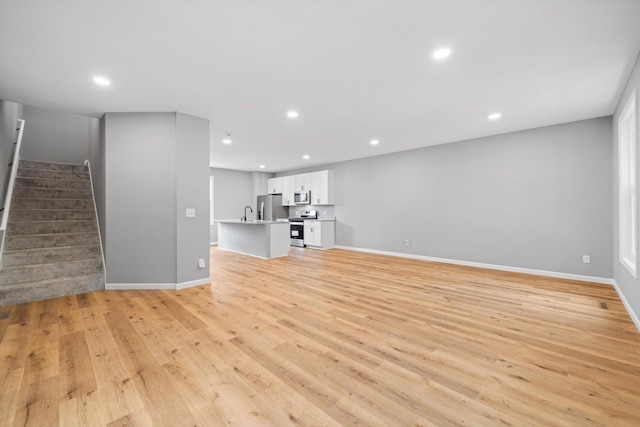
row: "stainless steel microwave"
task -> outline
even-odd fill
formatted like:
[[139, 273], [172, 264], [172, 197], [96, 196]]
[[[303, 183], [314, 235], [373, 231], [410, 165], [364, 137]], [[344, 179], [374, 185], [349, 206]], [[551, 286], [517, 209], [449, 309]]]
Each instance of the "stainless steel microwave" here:
[[294, 194], [294, 203], [302, 205], [303, 204], [310, 204], [310, 191], [295, 191]]

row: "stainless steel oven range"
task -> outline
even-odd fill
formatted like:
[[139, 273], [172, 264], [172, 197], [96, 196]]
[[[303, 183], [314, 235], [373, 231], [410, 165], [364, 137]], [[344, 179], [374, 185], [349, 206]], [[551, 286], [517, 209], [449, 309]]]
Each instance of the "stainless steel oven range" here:
[[300, 213], [300, 217], [290, 218], [290, 236], [291, 246], [304, 247], [304, 219], [317, 219], [317, 210], [305, 210]]

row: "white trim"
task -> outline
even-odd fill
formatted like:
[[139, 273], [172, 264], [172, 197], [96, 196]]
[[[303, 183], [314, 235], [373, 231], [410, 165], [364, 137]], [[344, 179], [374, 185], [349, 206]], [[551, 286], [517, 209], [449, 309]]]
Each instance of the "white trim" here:
[[195, 286], [207, 284], [211, 282], [211, 278], [204, 278], [191, 281], [179, 283], [110, 283], [106, 284], [105, 290], [179, 290]]
[[22, 160], [30, 162], [41, 163], [49, 163], [61, 165], [67, 165], [78, 166], [82, 166], [83, 164], [72, 163], [66, 162], [60, 162], [45, 160], [47, 161], [42, 160], [38, 160], [28, 159], [24, 158], [26, 159], [20, 159]]
[[186, 282], [178, 283], [174, 289], [179, 290], [191, 287], [208, 284], [212, 281], [210, 278], [202, 278], [204, 279], [199, 279]]
[[640, 317], [636, 314], [624, 295], [618, 285], [614, 279], [613, 285], [618, 295], [626, 309], [633, 322], [640, 333]]
[[210, 246], [217, 246], [218, 244], [218, 242], [210, 242]]
[[92, 177], [92, 173], [89, 159], [84, 161], [84, 165], [88, 167], [89, 174], [91, 187], [93, 204], [94, 208], [94, 212], [96, 216], [96, 222], [99, 238], [101, 254], [103, 270], [103, 275], [105, 286], [107, 282], [107, 276], [106, 265], [103, 247], [103, 242], [100, 229], [98, 213], [95, 199], [95, 195], [93, 182]]
[[[638, 134], [636, 90], [634, 89], [628, 99], [623, 110], [620, 114], [617, 122], [618, 156], [618, 182], [617, 180], [619, 227], [619, 262], [631, 273], [634, 278], [638, 279], [638, 266], [639, 262], [638, 249], [638, 238], [637, 231], [633, 232], [634, 227], [637, 227], [638, 214], [637, 187], [637, 162]], [[628, 146], [625, 142], [628, 138], [621, 138], [621, 128], [631, 129], [636, 136], [633, 140], [628, 140]], [[623, 194], [627, 194], [622, 188], [628, 188], [634, 205], [628, 206], [624, 199]], [[626, 122], [633, 122], [634, 127], [626, 126]], [[627, 159], [631, 159], [631, 168], [627, 164]], [[620, 148], [624, 145], [626, 149]]]
[[176, 283], [107, 283], [105, 287], [106, 290], [176, 290]]
[[288, 255], [283, 255], [281, 256], [268, 258], [248, 253], [225, 248], [218, 248], [221, 250], [240, 254], [253, 257], [256, 258], [266, 260], [281, 258], [285, 257]]
[[9, 168], [9, 180], [7, 184], [7, 191], [5, 195], [3, 210], [1, 214], [0, 225], [1, 239], [0, 246], [0, 269], [3, 266], [2, 259], [4, 252], [4, 247], [8, 220], [15, 181], [17, 177], [17, 172], [21, 158], [20, 153], [22, 145], [22, 138], [25, 125], [25, 120], [21, 119], [17, 119], [16, 124], [18, 127], [16, 137], [14, 154], [11, 165]]
[[614, 280], [611, 278], [605, 278], [565, 273], [516, 267], [457, 260], [417, 255], [376, 250], [336, 245], [335, 248], [340, 249], [377, 254], [407, 258], [436, 262], [482, 268], [504, 271], [521, 273], [544, 276], [597, 283], [610, 285], [614, 285]]

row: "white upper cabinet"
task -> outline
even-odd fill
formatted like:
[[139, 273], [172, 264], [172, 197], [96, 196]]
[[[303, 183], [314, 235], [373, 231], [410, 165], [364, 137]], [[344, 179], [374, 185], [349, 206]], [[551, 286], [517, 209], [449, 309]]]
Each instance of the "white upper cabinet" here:
[[329, 170], [309, 173], [310, 179], [310, 187], [309, 187], [312, 205], [334, 205], [334, 180], [333, 171]]
[[282, 178], [280, 177], [275, 177], [277, 178], [272, 178], [268, 179], [268, 194], [281, 194], [283, 193], [282, 182]]
[[292, 181], [293, 176], [287, 176], [281, 177], [282, 199], [282, 206], [291, 206], [295, 205], [294, 200], [294, 184], [293, 179]]
[[282, 194], [282, 206], [294, 206], [294, 192], [299, 191], [309, 191], [311, 198], [311, 205], [334, 205], [334, 172], [330, 170], [274, 178], [268, 179], [268, 190], [269, 194]]
[[311, 175], [313, 174], [307, 173], [304, 174], [294, 175], [294, 191], [310, 191], [311, 189]]

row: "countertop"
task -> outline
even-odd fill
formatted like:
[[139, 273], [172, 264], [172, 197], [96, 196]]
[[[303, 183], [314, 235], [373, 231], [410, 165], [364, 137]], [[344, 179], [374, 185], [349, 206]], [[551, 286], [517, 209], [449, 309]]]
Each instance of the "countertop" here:
[[272, 224], [289, 223], [288, 219], [286, 220], [267, 221], [257, 220], [248, 219], [247, 221], [243, 221], [239, 219], [228, 219], [224, 220], [215, 220], [219, 223], [245, 224], [248, 225], [267, 225]]
[[[337, 219], [334, 217], [325, 217], [323, 218], [318, 218], [314, 219], [314, 218], [305, 219], [305, 221], [334, 221]], [[288, 218], [291, 219], [293, 218]]]

